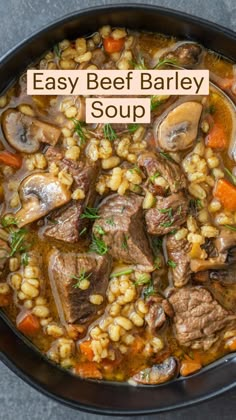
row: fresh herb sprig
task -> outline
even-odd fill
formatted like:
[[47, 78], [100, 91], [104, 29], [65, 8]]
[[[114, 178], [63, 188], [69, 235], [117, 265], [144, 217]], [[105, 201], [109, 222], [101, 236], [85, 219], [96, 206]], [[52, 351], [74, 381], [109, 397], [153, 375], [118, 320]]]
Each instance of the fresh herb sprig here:
[[90, 252], [94, 252], [100, 255], [105, 255], [108, 251], [108, 247], [104, 241], [104, 240], [100, 238], [95, 235], [93, 235], [92, 240], [90, 247]]
[[9, 227], [14, 225], [17, 226], [17, 220], [14, 216], [10, 215], [5, 215], [1, 220], [1, 225], [5, 228]]
[[134, 123], [133, 124], [129, 124], [128, 126], [128, 130], [130, 133], [134, 133], [136, 130], [137, 132], [137, 130], [140, 126], [140, 124]]
[[233, 183], [235, 186], [236, 184], [236, 176], [234, 176], [232, 172], [227, 168], [225, 167], [224, 169], [226, 173], [229, 177]]
[[81, 214], [80, 219], [90, 219], [95, 220], [93, 219], [98, 219], [101, 217], [98, 214], [98, 208], [86, 207], [83, 213]]
[[26, 242], [26, 235], [28, 234], [28, 230], [24, 228], [23, 228], [10, 232], [10, 245], [11, 251], [9, 255], [11, 257], [15, 255], [16, 253], [21, 252], [26, 252], [28, 248], [28, 244]]
[[72, 286], [75, 288], [79, 288], [82, 281], [84, 280], [88, 280], [92, 274], [92, 273], [87, 274], [85, 271], [86, 270], [82, 270], [80, 274], [78, 275], [80, 276], [75, 275], [71, 276], [71, 278], [76, 280], [76, 283]]
[[110, 275], [110, 279], [111, 278], [119, 277], [123, 275], [127, 275], [133, 273], [134, 269], [130, 268], [131, 269], [125, 269], [118, 272], [115, 272]]
[[103, 131], [105, 139], [108, 139], [109, 141], [113, 141], [117, 139], [117, 135], [115, 131], [112, 127], [111, 124], [107, 123], [108, 124], [104, 124], [103, 129]]
[[168, 260], [167, 263], [168, 266], [172, 268], [176, 268], [177, 264], [172, 260]]
[[75, 118], [71, 118], [72, 121], [74, 125], [74, 130], [76, 134], [77, 134], [79, 138], [79, 142], [80, 146], [84, 145], [86, 142], [86, 136], [84, 130], [85, 125], [86, 127], [86, 123], [84, 121], [80, 121]]
[[178, 64], [177, 60], [174, 57], [173, 59], [169, 58], [162, 58], [162, 59], [160, 58], [158, 62], [155, 66], [154, 69], [158, 69], [160, 68], [168, 65], [177, 66]]
[[236, 227], [231, 225], [225, 224], [224, 227], [233, 231], [236, 231]]
[[61, 58], [61, 50], [59, 46], [59, 44], [55, 44], [53, 48], [53, 51], [55, 55], [59, 58]]

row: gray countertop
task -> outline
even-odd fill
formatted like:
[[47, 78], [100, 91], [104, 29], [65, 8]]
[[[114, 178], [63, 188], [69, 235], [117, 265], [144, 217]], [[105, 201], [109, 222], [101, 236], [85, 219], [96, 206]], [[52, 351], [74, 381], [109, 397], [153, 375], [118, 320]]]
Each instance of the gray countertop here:
[[[32, 33], [38, 30], [55, 19], [74, 11], [90, 6], [115, 3], [122, 3], [122, 1], [108, 1], [88, 0], [84, 2], [80, 0], [0, 0], [0, 56]], [[13, 374], [13, 373], [0, 362], [0, 419], [11, 420], [16, 418], [20, 420], [57, 420], [63, 418], [70, 420], [76, 419], [87, 420], [102, 420], [108, 417], [85, 414], [63, 406], [38, 393]], [[136, 3], [143, 3], [156, 4], [192, 14], [221, 24], [236, 31], [236, 0], [167, 0], [163, 1], [159, 0], [143, 1], [136, 0]], [[177, 419], [199, 419], [203, 420], [207, 419], [224, 420], [235, 418], [236, 400], [236, 394], [234, 390], [207, 402], [185, 409], [154, 416], [149, 416], [148, 418], [164, 420]], [[140, 420], [148, 417], [141, 416]]]

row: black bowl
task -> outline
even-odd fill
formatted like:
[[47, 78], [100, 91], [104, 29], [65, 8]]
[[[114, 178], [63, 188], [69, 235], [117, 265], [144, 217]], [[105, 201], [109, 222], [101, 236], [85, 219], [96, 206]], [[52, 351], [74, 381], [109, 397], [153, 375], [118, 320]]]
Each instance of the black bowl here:
[[[123, 383], [99, 382], [81, 379], [72, 375], [49, 362], [19, 333], [15, 329], [2, 312], [0, 312], [0, 352], [1, 360], [20, 377], [38, 390], [58, 401], [78, 409], [94, 413], [121, 415], [150, 414], [187, 406], [205, 400], [228, 390], [235, 385], [236, 367], [236, 356], [231, 354], [203, 369], [198, 373], [186, 378], [181, 378], [159, 386], [142, 386], [134, 387]], [[186, 39], [195, 40], [212, 49], [236, 61], [236, 34], [217, 25], [184, 14], [153, 6], [133, 5], [97, 7], [67, 16], [44, 29], [19, 45], [1, 60], [0, 92], [7, 88], [19, 75], [23, 70], [57, 42], [65, 38], [73, 38], [93, 32], [99, 27], [108, 23], [114, 26], [124, 26], [135, 29], [156, 31]]]

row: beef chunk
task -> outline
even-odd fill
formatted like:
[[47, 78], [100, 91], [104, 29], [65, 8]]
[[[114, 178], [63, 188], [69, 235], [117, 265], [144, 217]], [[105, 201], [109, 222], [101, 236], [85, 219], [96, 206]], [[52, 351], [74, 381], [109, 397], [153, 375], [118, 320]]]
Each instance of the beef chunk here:
[[115, 195], [110, 196], [103, 201], [99, 209], [99, 214], [100, 218], [95, 221], [93, 228], [93, 233], [95, 236], [99, 236], [99, 232], [103, 232], [102, 239], [105, 242], [109, 249], [109, 253], [116, 259], [128, 264], [135, 264], [140, 270], [151, 271], [153, 270], [153, 259], [152, 254], [144, 228], [142, 205], [143, 198], [135, 194], [131, 193], [125, 196]]
[[186, 42], [180, 44], [177, 48], [171, 51], [167, 52], [168, 53], [164, 55], [160, 58], [172, 59], [176, 60], [176, 64], [187, 68], [191, 68], [197, 65], [199, 62], [203, 51], [201, 46], [195, 43], [189, 42], [184, 43]]
[[178, 192], [180, 190], [186, 187], [186, 179], [184, 174], [179, 166], [174, 162], [167, 159], [159, 154], [155, 154], [151, 152], [145, 152], [139, 156], [138, 160], [138, 164], [140, 167], [145, 169], [147, 174], [149, 178], [157, 175], [158, 174], [162, 176], [167, 182], [172, 193]]
[[168, 300], [164, 299], [160, 296], [151, 296], [147, 301], [148, 308], [148, 312], [145, 316], [145, 320], [147, 323], [152, 333], [155, 333], [158, 329], [162, 327], [166, 321], [167, 318], [166, 315], [172, 317], [173, 315], [173, 310]]
[[[95, 294], [105, 295], [108, 283], [111, 266], [108, 256], [99, 256], [95, 254], [86, 254], [64, 253], [57, 251], [52, 254], [49, 263], [49, 276], [52, 290], [59, 314], [62, 322], [81, 324], [89, 322], [97, 315], [100, 306], [91, 304], [89, 300], [89, 296]], [[80, 281], [72, 277], [74, 276], [78, 278], [87, 277], [90, 282], [89, 288], [83, 291], [75, 285]]]
[[73, 200], [68, 204], [60, 209], [50, 213], [44, 233], [44, 236], [70, 243], [78, 242], [80, 238], [80, 233], [88, 224], [87, 220], [79, 219], [86, 206], [92, 207], [95, 199], [95, 184], [99, 169], [98, 164], [88, 165], [81, 162], [75, 162], [62, 158], [62, 155], [59, 149], [53, 148], [49, 148], [47, 151], [49, 158], [57, 163], [61, 170], [64, 169], [68, 171], [74, 178], [74, 183], [71, 190], [74, 190], [80, 187], [85, 193], [85, 198], [82, 200]]
[[174, 235], [168, 235], [166, 239], [166, 245], [168, 257], [169, 261], [171, 261], [173, 266], [171, 268], [173, 278], [173, 282], [175, 287], [181, 287], [188, 283], [191, 274], [190, 265], [190, 258], [188, 254], [191, 248], [191, 246], [187, 240], [185, 239], [180, 240], [176, 240]]
[[174, 229], [180, 227], [186, 220], [188, 209], [188, 202], [183, 193], [179, 192], [171, 195], [167, 197], [158, 197], [155, 206], [147, 211], [145, 215], [148, 233], [158, 235], [163, 235], [168, 233]]
[[174, 324], [176, 331], [176, 336], [179, 344], [196, 349], [208, 350], [219, 338], [220, 331], [229, 326], [236, 323], [236, 315], [226, 310], [214, 299], [209, 291], [201, 287], [187, 287], [180, 289], [176, 289], [169, 298], [169, 300], [173, 307], [175, 313]]

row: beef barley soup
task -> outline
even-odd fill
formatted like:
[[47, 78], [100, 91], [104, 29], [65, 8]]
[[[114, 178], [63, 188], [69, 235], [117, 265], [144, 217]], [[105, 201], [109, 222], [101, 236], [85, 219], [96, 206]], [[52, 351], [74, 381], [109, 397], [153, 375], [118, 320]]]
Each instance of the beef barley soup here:
[[148, 384], [160, 384], [176, 377], [192, 374], [225, 354], [236, 350], [236, 144], [235, 117], [236, 89], [235, 67], [233, 63], [196, 43], [152, 33], [142, 33], [106, 26], [90, 36], [73, 41], [63, 40], [44, 56], [36, 66], [40, 69], [162, 69], [184, 68], [191, 69], [209, 69], [211, 82], [209, 96], [151, 96], [151, 123], [146, 125], [132, 124], [85, 124], [85, 98], [81, 96], [27, 96], [26, 91], [26, 73], [0, 100], [1, 112], [0, 189], [1, 211], [0, 246], [0, 306], [21, 333], [28, 337], [49, 360], [82, 377]]

